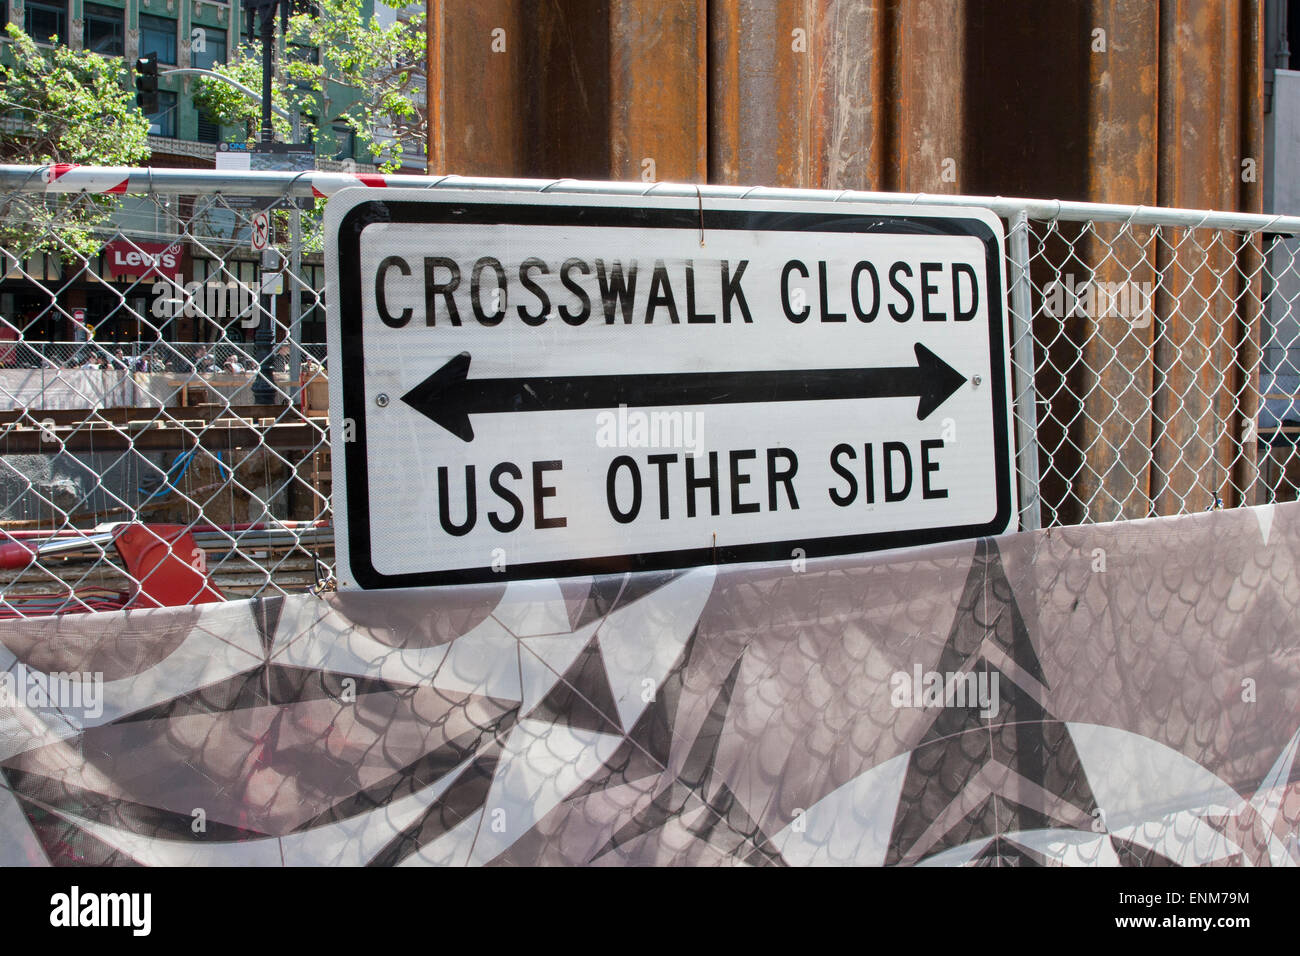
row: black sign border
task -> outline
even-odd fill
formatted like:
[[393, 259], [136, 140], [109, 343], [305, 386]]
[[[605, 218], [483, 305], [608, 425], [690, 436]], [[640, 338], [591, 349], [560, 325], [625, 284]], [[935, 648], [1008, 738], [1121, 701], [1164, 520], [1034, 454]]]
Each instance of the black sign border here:
[[[669, 569], [749, 562], [788, 561], [797, 547], [809, 558], [876, 551], [988, 536], [1005, 531], [1011, 520], [1011, 453], [1007, 406], [1006, 353], [1001, 239], [982, 219], [902, 214], [700, 209], [694, 204], [677, 208], [625, 205], [544, 204], [477, 202], [431, 196], [428, 200], [390, 200], [380, 197], [360, 202], [341, 217], [336, 238], [339, 288], [338, 335], [342, 382], [343, 416], [354, 424], [353, 440], [344, 444], [346, 500], [342, 510], [348, 533], [347, 560], [352, 579], [363, 589], [456, 585]], [[374, 569], [369, 519], [366, 412], [364, 396], [362, 299], [360, 241], [365, 228], [379, 223], [462, 224], [700, 230], [799, 231], [972, 236], [985, 245], [989, 300], [991, 388], [995, 402], [994, 428], [997, 512], [988, 524], [802, 539], [509, 565], [503, 572], [487, 566], [429, 572], [386, 574]], [[335, 520], [340, 520], [336, 495]]]

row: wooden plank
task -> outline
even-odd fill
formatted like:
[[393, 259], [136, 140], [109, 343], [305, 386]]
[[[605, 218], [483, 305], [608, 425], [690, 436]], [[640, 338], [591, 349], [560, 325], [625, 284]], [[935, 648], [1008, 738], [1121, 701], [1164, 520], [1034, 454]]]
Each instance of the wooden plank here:
[[278, 451], [311, 449], [329, 441], [328, 434], [318, 425], [299, 422], [267, 425], [244, 424], [240, 425], [206, 424], [199, 429], [149, 427], [131, 430], [108, 428], [78, 428], [55, 427], [52, 442], [47, 432], [37, 429], [14, 430], [0, 436], [0, 454], [52, 454], [60, 450], [72, 452], [102, 452], [125, 451], [133, 448], [138, 451], [183, 451], [198, 445], [206, 450], [221, 451], [237, 448], [251, 448], [264, 444]]
[[306, 417], [324, 421], [325, 415], [305, 415], [287, 405], [246, 405], [228, 406], [215, 404], [189, 407], [156, 407], [148, 406], [132, 407], [56, 409], [13, 409], [0, 411], [0, 427], [12, 425], [35, 427], [37, 423], [52, 422], [55, 426], [76, 425], [89, 421], [124, 425], [131, 422], [147, 422], [155, 420], [197, 422], [210, 422], [220, 419], [234, 418], [255, 420], [260, 419], [277, 419], [288, 413], [295, 420]]

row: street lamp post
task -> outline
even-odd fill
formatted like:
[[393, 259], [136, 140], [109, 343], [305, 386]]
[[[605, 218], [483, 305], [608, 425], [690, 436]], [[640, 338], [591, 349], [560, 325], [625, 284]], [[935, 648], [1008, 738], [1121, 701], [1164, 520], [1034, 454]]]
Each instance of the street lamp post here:
[[[248, 5], [250, 35], [254, 16], [260, 17], [260, 39], [262, 46], [261, 140], [265, 145], [275, 141], [272, 123], [272, 84], [274, 65], [275, 23], [278, 15], [282, 22], [282, 33], [287, 24], [289, 0], [251, 0]], [[264, 277], [259, 302], [261, 316], [255, 335], [254, 353], [258, 366], [258, 372], [253, 384], [253, 401], [265, 405], [274, 403], [275, 393], [272, 369], [274, 334], [274, 298], [266, 292], [267, 284]], [[269, 246], [263, 253], [263, 276], [279, 254]]]
[[[258, 102], [261, 108], [260, 140], [268, 144], [274, 141], [272, 113], [292, 121], [294, 142], [301, 138], [300, 116], [295, 109], [293, 117], [273, 104], [272, 85], [274, 66], [275, 22], [278, 14], [282, 34], [286, 31], [292, 0], [246, 0], [249, 34], [253, 32], [254, 17], [260, 18], [259, 38], [262, 45], [262, 91], [260, 95], [242, 84], [213, 71], [191, 68], [169, 70], [164, 74], [198, 75], [221, 80]], [[258, 404], [273, 404], [276, 391], [273, 380], [274, 342], [274, 299], [266, 290], [265, 274], [270, 266], [285, 266], [283, 255], [269, 248], [263, 253], [262, 264], [263, 283], [257, 300], [260, 316], [254, 340], [254, 356], [259, 367], [253, 383], [253, 401]], [[301, 231], [300, 212], [295, 202], [291, 214], [291, 246], [288, 264], [292, 272], [290, 336], [293, 346], [290, 351], [289, 386], [291, 401], [297, 401], [299, 390], [297, 383], [300, 376], [301, 297], [298, 279], [301, 268]]]

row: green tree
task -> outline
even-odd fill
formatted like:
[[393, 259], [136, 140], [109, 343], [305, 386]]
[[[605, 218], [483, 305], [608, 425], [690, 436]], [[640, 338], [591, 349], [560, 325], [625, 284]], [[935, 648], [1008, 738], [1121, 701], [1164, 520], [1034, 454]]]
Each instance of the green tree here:
[[[13, 24], [7, 25], [9, 63], [0, 59], [0, 162], [23, 164], [69, 163], [135, 167], [149, 158], [148, 123], [125, 84], [124, 62], [87, 51], [75, 51], [54, 41], [53, 49], [42, 49], [20, 28]], [[96, 254], [100, 244], [93, 231], [109, 219], [120, 203], [117, 197], [102, 195], [39, 195], [11, 193], [0, 200], [0, 243], [10, 255], [21, 258], [39, 251], [57, 252], [65, 257]]]
[[[273, 103], [292, 116], [294, 112], [348, 125], [376, 165], [388, 173], [399, 167], [402, 150], [423, 147], [427, 115], [416, 106], [417, 84], [426, 49], [423, 13], [385, 27], [364, 16], [361, 0], [321, 0], [290, 16], [285, 43], [319, 50], [319, 63], [290, 56], [278, 57], [273, 85]], [[246, 127], [251, 138], [260, 127], [260, 105], [221, 81], [200, 79], [195, 103], [220, 123]], [[260, 43], [240, 47], [227, 63], [216, 71], [260, 92], [262, 67]], [[272, 119], [278, 138], [288, 141], [291, 130], [289, 122], [276, 115]], [[376, 0], [398, 10], [410, 5], [404, 0]]]

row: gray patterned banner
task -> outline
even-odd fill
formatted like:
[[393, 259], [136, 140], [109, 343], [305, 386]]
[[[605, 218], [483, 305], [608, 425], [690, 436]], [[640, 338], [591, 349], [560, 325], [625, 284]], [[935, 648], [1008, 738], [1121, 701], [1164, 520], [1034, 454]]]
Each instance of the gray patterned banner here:
[[1300, 830], [1300, 503], [1054, 530], [868, 556], [471, 587], [308, 596], [0, 623], [0, 834], [0, 864], [437, 865], [491, 864], [1026, 865], [1296, 865]]

